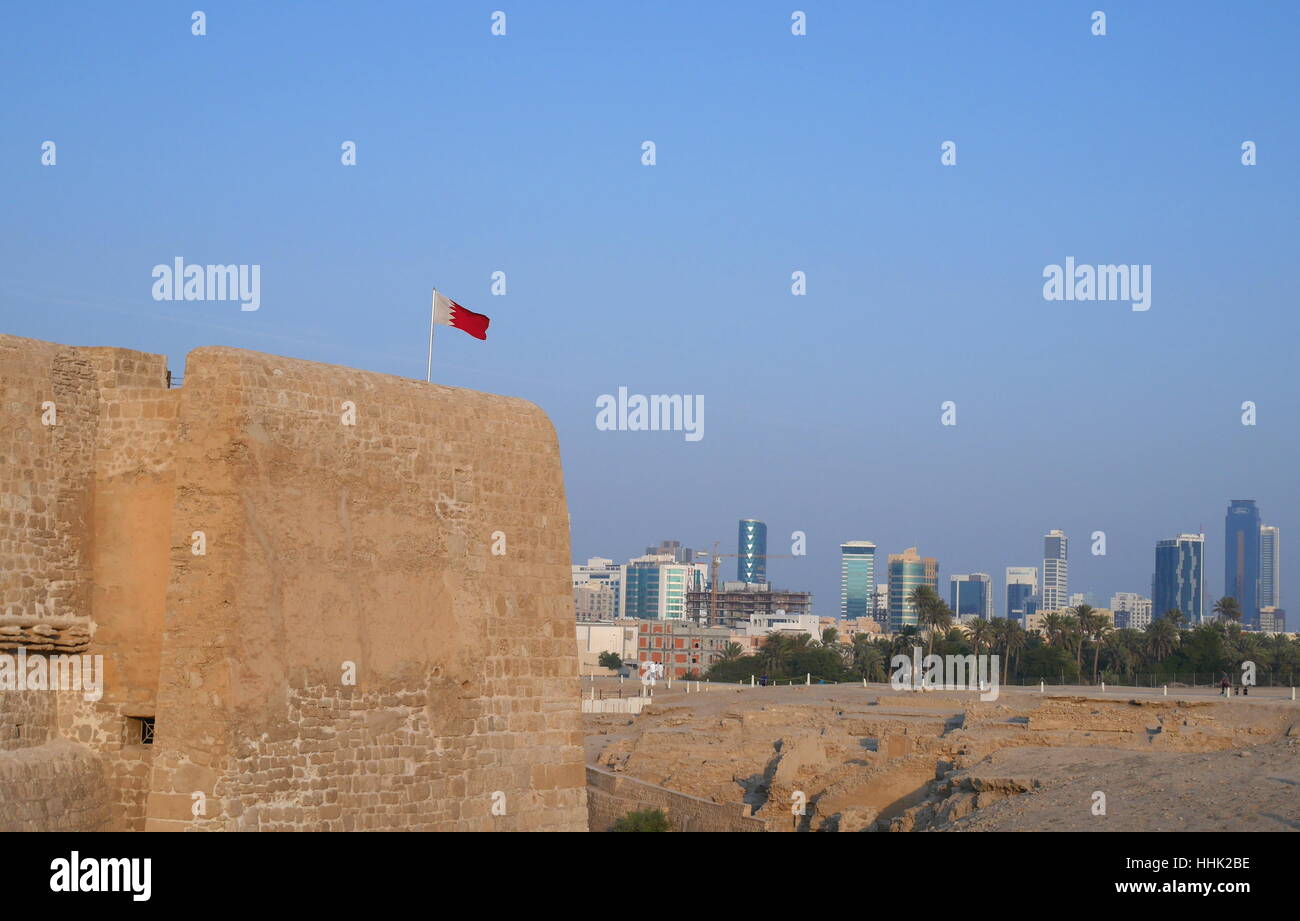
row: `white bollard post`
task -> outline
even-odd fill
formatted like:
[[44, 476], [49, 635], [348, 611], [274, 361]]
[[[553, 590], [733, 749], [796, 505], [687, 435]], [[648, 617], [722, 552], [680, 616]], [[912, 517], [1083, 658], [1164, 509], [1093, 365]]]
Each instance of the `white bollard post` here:
[[1163, 685], [1163, 696], [1167, 696], [1167, 685]]
[[1045, 681], [1042, 679], [1040, 679], [1040, 694], [1045, 693]]
[[1104, 695], [1105, 692], [1105, 681], [1101, 682], [1101, 691]]
[[810, 686], [811, 684], [811, 677], [810, 673], [806, 673], [806, 686]]
[[755, 683], [755, 678], [756, 677], [751, 674], [751, 687], [754, 687]]
[[1296, 688], [1292, 686], [1291, 691], [1291, 700], [1294, 701], [1296, 700]]
[[867, 681], [865, 677], [862, 680], [862, 682], [864, 689], [867, 687]]

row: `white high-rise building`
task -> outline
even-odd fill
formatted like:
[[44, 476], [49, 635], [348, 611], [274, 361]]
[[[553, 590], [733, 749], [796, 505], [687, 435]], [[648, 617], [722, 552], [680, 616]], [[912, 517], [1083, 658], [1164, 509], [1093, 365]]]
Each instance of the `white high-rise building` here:
[[1144, 630], [1150, 625], [1152, 616], [1152, 602], [1151, 598], [1135, 593], [1115, 593], [1110, 600], [1110, 609], [1115, 612], [1117, 627], [1125, 627], [1138, 630]]
[[889, 588], [887, 578], [878, 582], [874, 589], [873, 596], [874, 600], [872, 617], [878, 621], [887, 623], [889, 606]]
[[1068, 538], [1061, 530], [1052, 530], [1045, 535], [1041, 598], [1041, 610], [1046, 611], [1059, 610], [1068, 606], [1069, 597], [1068, 586]]
[[1262, 525], [1260, 529], [1260, 587], [1259, 602], [1261, 607], [1281, 608], [1280, 583], [1280, 529], [1275, 526]]

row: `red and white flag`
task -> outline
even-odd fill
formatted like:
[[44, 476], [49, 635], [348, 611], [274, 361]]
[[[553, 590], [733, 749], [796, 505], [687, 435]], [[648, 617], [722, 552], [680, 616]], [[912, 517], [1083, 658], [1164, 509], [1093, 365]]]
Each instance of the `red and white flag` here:
[[471, 311], [435, 290], [433, 294], [433, 323], [451, 326], [481, 340], [486, 340], [490, 320], [487, 316]]

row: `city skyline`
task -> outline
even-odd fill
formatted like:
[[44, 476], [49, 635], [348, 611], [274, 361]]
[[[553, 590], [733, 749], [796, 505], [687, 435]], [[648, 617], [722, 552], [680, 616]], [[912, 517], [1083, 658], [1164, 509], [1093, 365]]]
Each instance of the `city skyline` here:
[[[772, 546], [774, 565], [785, 564], [778, 568], [779, 577], [767, 574], [766, 581], [775, 588], [794, 591], [809, 591], [813, 597], [813, 610], [821, 616], [843, 616], [846, 601], [844, 576], [852, 571], [860, 581], [867, 571], [851, 569], [847, 562], [850, 548], [861, 552], [870, 547], [870, 572], [875, 589], [888, 584], [889, 557], [903, 552], [906, 548], [892, 550], [884, 543], [859, 537], [837, 542], [834, 546], [836, 567], [834, 589], [824, 594], [811, 586], [816, 576], [803, 583], [797, 574], [806, 567], [811, 571], [814, 560], [811, 549], [805, 557], [783, 560]], [[1182, 533], [1171, 539], [1167, 533], [1152, 540], [1144, 550], [1147, 572], [1145, 581], [1135, 586], [1123, 587], [1100, 586], [1069, 578], [1066, 600], [1060, 607], [1069, 606], [1068, 597], [1078, 594], [1090, 595], [1096, 600], [1095, 606], [1103, 606], [1111, 597], [1132, 595], [1147, 598], [1154, 607], [1158, 603], [1154, 592], [1160, 563], [1151, 561], [1153, 547], [1158, 558], [1161, 546], [1191, 539], [1198, 541], [1196, 570], [1198, 575], [1194, 594], [1201, 599], [1201, 618], [1211, 619], [1213, 602], [1227, 593], [1215, 588], [1212, 575], [1217, 570], [1209, 538], [1203, 533]], [[1014, 564], [977, 570], [954, 570], [946, 566], [943, 558], [935, 555], [937, 576], [941, 585], [946, 585], [949, 579], [974, 575], [989, 576], [992, 607], [996, 616], [1008, 616], [1008, 581], [1013, 571], [1036, 570], [1037, 577], [1035, 597], [1039, 599], [1038, 610], [1050, 610], [1041, 603], [1042, 571], [1039, 565]], [[1284, 581], [1285, 561], [1284, 536], [1277, 525], [1260, 525], [1261, 534], [1268, 532], [1271, 536], [1278, 586]], [[1072, 536], [1064, 529], [1051, 528], [1039, 540], [1051, 541], [1058, 532], [1069, 542]], [[741, 519], [741, 534], [738, 539], [737, 556], [744, 536], [744, 522], [752, 522], [767, 525], [757, 519]], [[1106, 555], [1094, 557], [1089, 551], [1088, 556], [1103, 561], [1112, 554], [1110, 536], [1106, 534]], [[807, 547], [813, 544], [807, 534], [801, 536]], [[949, 588], [940, 589], [941, 596], [948, 600]], [[1089, 548], [1092, 542], [1080, 540], [1077, 545]], [[1263, 514], [1257, 503], [1253, 503], [1262, 521]], [[888, 619], [888, 613], [875, 612], [877, 616]], [[1278, 608], [1286, 610], [1285, 596]], [[1184, 610], [1194, 620], [1194, 610]], [[1225, 500], [1225, 507], [1231, 508], [1231, 500]]]

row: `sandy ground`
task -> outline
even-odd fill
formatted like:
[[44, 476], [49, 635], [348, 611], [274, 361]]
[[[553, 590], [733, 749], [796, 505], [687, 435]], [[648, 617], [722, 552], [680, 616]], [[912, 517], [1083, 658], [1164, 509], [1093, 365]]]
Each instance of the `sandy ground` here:
[[[792, 827], [785, 804], [797, 792], [810, 798], [810, 814], [798, 830], [1300, 831], [1300, 704], [1291, 700], [1291, 689], [1257, 689], [1248, 697], [1225, 697], [1209, 688], [1106, 688], [1002, 688], [997, 701], [981, 702], [976, 692], [898, 692], [886, 685], [800, 685], [769, 688], [682, 685], [656, 688], [653, 704], [640, 715], [588, 714], [588, 762], [685, 793], [722, 802], [747, 803], [778, 832]], [[584, 695], [634, 696], [640, 684], [609, 679], [583, 680]], [[1105, 814], [1097, 814], [1097, 792], [1105, 795]]]
[[[1300, 831], [1300, 747], [1294, 738], [1243, 749], [1202, 754], [1099, 751], [1092, 749], [1007, 749], [994, 753], [971, 773], [1035, 775], [1044, 787], [1025, 795], [1003, 799], [942, 830], [1169, 831]], [[1105, 793], [1105, 815], [1093, 815], [1095, 792]]]

